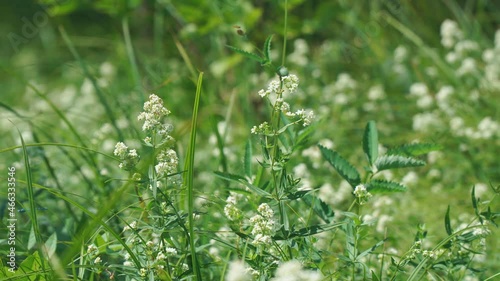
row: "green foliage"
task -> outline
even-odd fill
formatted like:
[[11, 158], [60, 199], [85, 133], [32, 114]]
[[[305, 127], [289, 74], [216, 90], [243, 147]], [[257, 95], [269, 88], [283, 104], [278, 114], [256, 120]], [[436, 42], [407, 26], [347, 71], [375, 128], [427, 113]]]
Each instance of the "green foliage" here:
[[[497, 26], [490, 24], [498, 5], [490, 0], [473, 4], [456, 1], [391, 2], [373, 1], [366, 5], [344, 1], [312, 1], [294, 0], [264, 3], [246, 0], [226, 1], [140, 1], [76, 1], [42, 0], [32, 2], [22, 0], [4, 4], [0, 29], [7, 35], [0, 51], [1, 119], [0, 170], [16, 167], [16, 209], [9, 210], [6, 189], [0, 190], [0, 233], [9, 233], [6, 219], [12, 211], [16, 218], [16, 272], [11, 272], [5, 255], [10, 251], [6, 236], [0, 237], [0, 280], [227, 280], [235, 271], [253, 276], [238, 276], [244, 280], [289, 280], [287, 265], [305, 280], [496, 280], [500, 272], [496, 257], [498, 229], [498, 138], [498, 47], [494, 39]], [[158, 95], [172, 112], [170, 138], [160, 140], [161, 129], [144, 133], [137, 121], [137, 114], [150, 93]], [[180, 167], [163, 175], [158, 174], [160, 151], [169, 148], [176, 153]], [[120, 141], [130, 146], [123, 157], [114, 156], [112, 145]], [[199, 71], [204, 73], [203, 88], [197, 78]], [[146, 142], [143, 136], [150, 135], [156, 141]], [[339, 174], [332, 175], [329, 165]]]
[[376, 179], [374, 179], [369, 182], [366, 185], [367, 190], [372, 193], [385, 193], [402, 192], [407, 191], [407, 187], [399, 183], [386, 180]]
[[384, 156], [380, 156], [374, 164], [378, 171], [386, 170], [389, 169], [404, 168], [424, 166], [426, 162], [414, 158], [397, 155], [382, 155]]
[[366, 126], [366, 127], [363, 139], [363, 149], [368, 159], [370, 165], [373, 165], [376, 160], [377, 160], [378, 154], [378, 135], [375, 122], [373, 121], [369, 121]]
[[338, 173], [354, 188], [356, 186], [361, 182], [360, 175], [356, 169], [346, 160], [340, 156], [340, 154], [323, 146], [319, 146], [321, 152], [324, 158], [327, 160], [329, 164], [333, 166]]

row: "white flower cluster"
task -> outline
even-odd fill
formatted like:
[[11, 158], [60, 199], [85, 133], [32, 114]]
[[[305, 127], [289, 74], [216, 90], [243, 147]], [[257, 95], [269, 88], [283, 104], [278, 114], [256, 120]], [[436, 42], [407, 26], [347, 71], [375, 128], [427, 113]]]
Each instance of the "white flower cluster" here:
[[115, 146], [114, 155], [120, 158], [120, 162], [119, 167], [122, 169], [128, 170], [132, 170], [138, 162], [140, 158], [135, 149], [130, 149], [122, 142], [118, 142]]
[[[152, 240], [149, 240], [144, 243], [143, 238], [138, 238], [135, 236], [130, 240], [133, 242], [133, 246], [131, 248], [136, 254], [138, 256], [142, 256], [146, 262], [142, 264], [142, 267], [138, 269], [141, 276], [145, 276], [152, 272], [156, 275], [161, 272], [165, 272], [165, 267], [168, 267], [169, 263], [168, 260], [176, 257], [178, 253], [176, 249], [168, 246], [169, 244], [164, 240], [160, 240], [157, 238], [152, 238]], [[136, 265], [131, 259], [131, 255], [127, 252], [123, 254], [124, 260], [123, 265], [127, 267], [135, 267]]]
[[236, 196], [233, 194], [232, 194], [226, 199], [226, 203], [227, 203], [224, 208], [224, 213], [227, 218], [231, 221], [236, 221], [240, 219], [241, 217], [241, 212], [236, 206], [236, 201], [237, 203]]
[[365, 186], [361, 184], [355, 187], [354, 193], [355, 197], [359, 199], [359, 203], [362, 204], [364, 204], [368, 202], [368, 201], [372, 196], [372, 194], [368, 192]]
[[141, 112], [138, 116], [138, 120], [144, 120], [144, 123], [142, 127], [142, 131], [150, 131], [152, 130], [161, 131], [163, 130], [168, 131], [164, 124], [162, 124], [162, 119], [166, 116], [170, 114], [170, 111], [163, 106], [163, 100], [154, 94], [149, 95], [149, 100], [144, 103], [144, 112]]
[[173, 174], [178, 171], [177, 170], [178, 162], [178, 158], [176, 152], [173, 150], [168, 148], [160, 151], [156, 158], [158, 162], [159, 163], [155, 166], [155, 170], [159, 178]]
[[274, 234], [274, 230], [275, 222], [273, 218], [274, 212], [267, 203], [262, 203], [257, 209], [259, 213], [251, 218], [250, 217], [250, 222], [253, 227], [251, 234], [254, 235], [254, 239], [252, 243], [256, 245], [263, 244], [270, 244], [272, 241], [272, 235]]
[[[270, 99], [275, 110], [281, 111], [287, 116], [296, 119], [295, 123], [302, 123], [303, 126], [309, 126], [315, 117], [314, 112], [302, 109], [292, 112], [288, 103], [284, 101], [283, 94], [287, 92], [291, 94], [297, 91], [299, 84], [299, 79], [296, 75], [290, 74], [291, 75], [280, 76], [280, 80], [272, 80], [269, 84], [266, 90], [262, 89], [257, 93], [263, 98], [268, 98]], [[271, 128], [266, 121], [258, 126], [254, 126], [251, 130], [251, 134], [271, 134]]]
[[275, 277], [270, 280], [273, 281], [316, 281], [323, 280], [322, 274], [316, 271], [308, 270], [304, 270], [300, 262], [296, 260], [292, 260], [281, 264], [276, 270]]
[[433, 103], [433, 98], [429, 92], [428, 88], [427, 87], [424, 83], [415, 83], [410, 86], [410, 96], [416, 97], [417, 99], [416, 103], [418, 107], [425, 109], [430, 107]]
[[442, 23], [440, 32], [441, 34], [441, 42], [444, 47], [449, 48], [453, 47], [455, 43], [463, 37], [463, 34], [459, 27], [457, 23], [451, 20], [447, 19]]
[[235, 260], [237, 261], [232, 261], [229, 265], [225, 280], [228, 281], [251, 281], [252, 279], [251, 275], [250, 275], [244, 262], [240, 260]]
[[257, 126], [253, 126], [251, 130], [251, 133], [254, 134], [270, 134], [271, 130], [271, 128], [267, 122], [263, 122], [263, 123]]

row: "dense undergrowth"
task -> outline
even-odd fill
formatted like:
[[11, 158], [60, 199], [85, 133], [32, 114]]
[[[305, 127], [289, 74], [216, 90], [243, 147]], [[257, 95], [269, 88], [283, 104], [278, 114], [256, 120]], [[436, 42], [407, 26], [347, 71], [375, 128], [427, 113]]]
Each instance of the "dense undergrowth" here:
[[7, 21], [0, 26], [7, 39], [1, 59], [0, 140], [2, 188], [0, 192], [1, 238], [1, 280], [481, 280], [494, 280], [500, 275], [497, 226], [500, 171], [497, 155], [499, 145], [500, 33], [495, 4], [481, 1], [425, 1], [418, 3], [391, 1], [242, 1], [76, 1], [39, 0], [35, 5], [27, 0], [24, 8], [11, 4], [3, 12]]

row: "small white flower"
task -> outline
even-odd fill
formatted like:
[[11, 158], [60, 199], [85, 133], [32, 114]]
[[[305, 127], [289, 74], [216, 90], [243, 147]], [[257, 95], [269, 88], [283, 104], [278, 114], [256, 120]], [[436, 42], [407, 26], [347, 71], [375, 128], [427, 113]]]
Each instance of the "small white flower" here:
[[269, 219], [273, 217], [274, 213], [274, 212], [267, 203], [261, 203], [263, 204], [259, 205], [258, 209], [257, 209], [260, 214], [264, 217]]
[[237, 260], [238, 261], [233, 261], [229, 264], [229, 268], [225, 279], [227, 281], [250, 281], [252, 280], [251, 276], [247, 273], [246, 267], [243, 261]]
[[123, 142], [118, 142], [115, 146], [114, 155], [121, 158], [125, 157], [127, 152], [128, 148]]
[[174, 248], [170, 247], [166, 247], [165, 250], [166, 253], [170, 255], [177, 255], [177, 250]]

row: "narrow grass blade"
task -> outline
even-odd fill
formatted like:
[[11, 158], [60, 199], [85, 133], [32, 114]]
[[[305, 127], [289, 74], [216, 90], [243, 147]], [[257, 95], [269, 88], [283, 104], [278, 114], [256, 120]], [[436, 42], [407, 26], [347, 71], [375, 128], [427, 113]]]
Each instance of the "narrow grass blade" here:
[[245, 175], [249, 178], [251, 178], [253, 174], [252, 171], [252, 162], [251, 164], [252, 158], [252, 146], [251, 139], [249, 138], [246, 143], [245, 149], [244, 160], [244, 167]]
[[194, 213], [194, 165], [195, 147], [197, 128], [198, 113], [202, 86], [203, 72], [201, 72], [198, 77], [195, 99], [191, 124], [190, 141], [187, 151], [185, 166], [184, 170], [188, 171], [184, 175], [184, 179], [187, 189], [188, 196], [187, 200], [188, 210], [189, 234], [190, 249], [191, 263], [196, 276], [196, 280], [201, 281], [202, 277], [200, 267], [198, 261], [194, 239], [194, 221], [193, 217]]
[[[42, 250], [42, 239], [38, 223], [37, 212], [34, 195], [34, 190], [32, 178], [33, 176], [31, 170], [30, 161], [28, 155], [27, 148], [23, 138], [21, 132], [16, 128], [18, 132], [21, 142], [23, 152], [23, 156], [24, 164], [26, 172], [26, 179], [28, 198], [29, 205], [30, 209], [28, 213], [31, 221], [32, 229], [35, 238], [36, 244], [36, 250], [42, 259], [45, 255]], [[45, 264], [42, 261], [41, 265], [43, 272], [46, 272]], [[43, 274], [45, 278], [49, 277], [45, 274]]]

